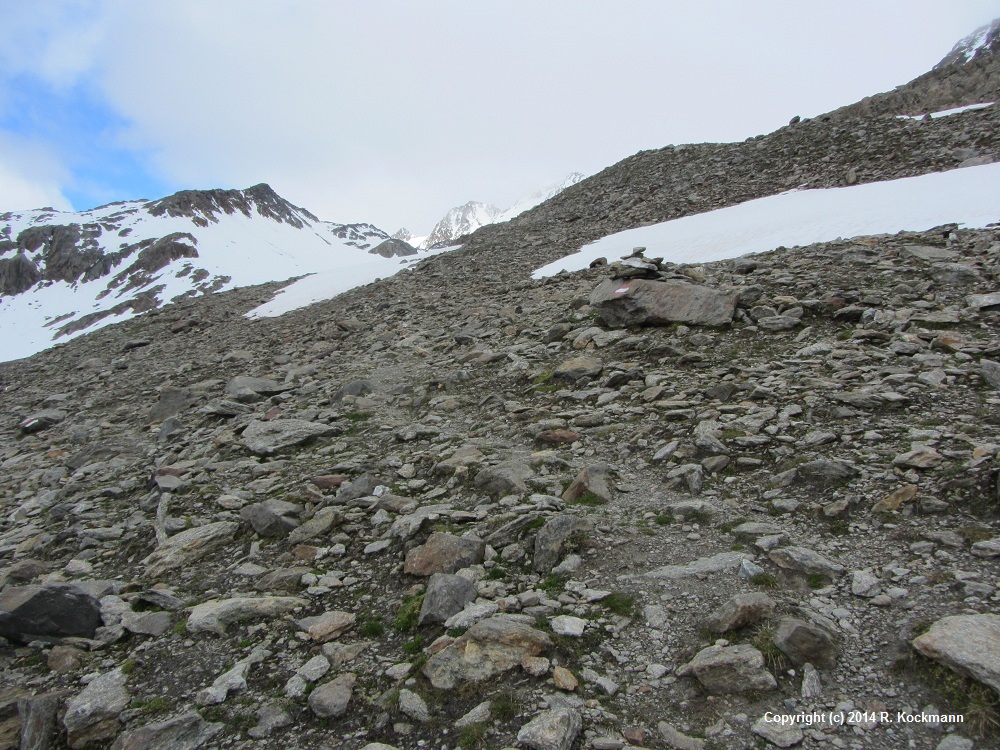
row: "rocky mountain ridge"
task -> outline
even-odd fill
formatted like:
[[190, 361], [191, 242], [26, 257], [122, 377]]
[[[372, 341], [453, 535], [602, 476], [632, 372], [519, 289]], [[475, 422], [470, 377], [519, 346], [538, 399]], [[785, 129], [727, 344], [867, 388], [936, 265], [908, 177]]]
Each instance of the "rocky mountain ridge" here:
[[[1, 737], [10, 747], [221, 748], [595, 748], [996, 748], [1000, 689], [1000, 475], [996, 434], [1000, 402], [1000, 230], [955, 227], [840, 240], [708, 264], [676, 265], [657, 261], [658, 247], [582, 272], [533, 281], [530, 271], [602, 235], [805, 185], [830, 187], [944, 170], [996, 159], [996, 106], [932, 120], [831, 116], [798, 123], [744, 143], [670, 147], [634, 155], [505, 224], [481, 227], [456, 251], [421, 261], [402, 273], [275, 319], [243, 319], [278, 283], [179, 301], [0, 369], [0, 619]], [[806, 724], [767, 720], [774, 715], [825, 717]]]
[[996, 53], [1000, 47], [1000, 22], [994, 20], [958, 42], [950, 52], [931, 70], [904, 85], [896, 87], [893, 91], [866, 97], [859, 102], [836, 110], [831, 115], [839, 117], [867, 117], [892, 114], [901, 115], [922, 115], [937, 111], [981, 103], [991, 103], [1000, 99], [1000, 87], [997, 83], [1000, 58]]

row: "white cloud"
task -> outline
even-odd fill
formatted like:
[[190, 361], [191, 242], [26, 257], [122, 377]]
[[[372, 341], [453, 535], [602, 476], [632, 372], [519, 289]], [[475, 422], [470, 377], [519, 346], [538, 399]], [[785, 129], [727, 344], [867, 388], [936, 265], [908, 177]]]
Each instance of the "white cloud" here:
[[72, 209], [60, 186], [65, 183], [67, 175], [55, 159], [41, 147], [26, 140], [0, 134], [0, 212], [49, 206], [61, 210]]
[[390, 230], [401, 224], [423, 232], [448, 208], [474, 198], [505, 205], [523, 193], [574, 171], [595, 172], [638, 150], [674, 143], [740, 139], [777, 128], [794, 115], [810, 116], [890, 88], [926, 71], [961, 37], [996, 11], [995, 0], [845, 0], [836, 6], [787, 0], [718, 0], [701, 3], [635, 0], [613, 6], [594, 0], [508, 0], [501, 6], [452, 0], [354, 2], [350, 0], [174, 0], [169, 3], [137, 3], [132, 0], [50, 3], [45, 23], [19, 11], [30, 33], [0, 32], [0, 43], [11, 38], [15, 51], [0, 54], [0, 63], [39, 50], [35, 66], [55, 81], [81, 80], [98, 87], [130, 126], [119, 138], [150, 155], [149, 167], [167, 181], [192, 187], [243, 187], [263, 180], [321, 217], [339, 221], [371, 221]]

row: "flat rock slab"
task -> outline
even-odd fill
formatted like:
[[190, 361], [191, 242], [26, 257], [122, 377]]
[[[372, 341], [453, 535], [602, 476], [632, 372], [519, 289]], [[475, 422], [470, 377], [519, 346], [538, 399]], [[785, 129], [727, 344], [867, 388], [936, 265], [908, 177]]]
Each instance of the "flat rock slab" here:
[[825, 575], [835, 578], [843, 574], [846, 570], [843, 566], [816, 552], [807, 548], [792, 546], [772, 550], [769, 554], [770, 559], [780, 567], [800, 572], [806, 574], [818, 574]]
[[462, 681], [479, 682], [507, 671], [519, 665], [524, 657], [535, 656], [552, 647], [552, 642], [548, 635], [516, 619], [498, 614], [475, 624], [464, 634], [446, 648], [432, 656], [422, 670], [436, 689], [451, 689]]
[[626, 280], [606, 280], [592, 292], [589, 302], [610, 327], [625, 327], [635, 325], [664, 325], [677, 322], [699, 325], [720, 326], [730, 324], [735, 312], [737, 297], [735, 293], [720, 291], [709, 287], [678, 281], [657, 281], [642, 279]]
[[190, 633], [209, 632], [224, 635], [229, 624], [247, 621], [273, 618], [309, 604], [307, 600], [295, 597], [242, 597], [220, 600], [210, 600], [194, 607], [187, 622], [187, 628]]
[[963, 615], [946, 617], [934, 623], [928, 631], [913, 640], [912, 645], [918, 652], [943, 664], [990, 687], [1000, 695], [1000, 615], [984, 614], [980, 615]]
[[356, 622], [356, 615], [347, 611], [327, 611], [320, 616], [305, 618], [298, 621], [299, 626], [308, 632], [313, 641], [319, 643], [325, 643], [336, 639], [353, 627]]
[[520, 745], [536, 750], [569, 750], [582, 728], [582, 718], [576, 710], [569, 708], [556, 708], [539, 714], [519, 730], [517, 740]]
[[645, 573], [644, 577], [675, 580], [696, 576], [702, 574], [709, 574], [738, 569], [744, 560], [753, 559], [750, 555], [740, 552], [727, 552], [704, 558], [700, 558], [685, 564], [664, 566]]
[[252, 452], [259, 455], [269, 455], [310, 441], [317, 438], [334, 434], [338, 430], [330, 425], [296, 419], [278, 419], [270, 421], [251, 421], [242, 434], [242, 440], [245, 447]]
[[788, 748], [801, 743], [804, 739], [804, 733], [797, 725], [783, 724], [775, 720], [769, 721], [762, 717], [752, 727], [753, 733], [763, 738], [773, 745], [782, 748]]
[[224, 724], [205, 722], [196, 712], [188, 712], [177, 717], [124, 732], [116, 740], [110, 750], [196, 750], [224, 730]]
[[187, 565], [201, 559], [233, 538], [240, 525], [235, 522], [221, 521], [187, 529], [169, 538], [141, 562], [146, 566], [146, 574], [151, 577], [158, 577], [170, 571]]

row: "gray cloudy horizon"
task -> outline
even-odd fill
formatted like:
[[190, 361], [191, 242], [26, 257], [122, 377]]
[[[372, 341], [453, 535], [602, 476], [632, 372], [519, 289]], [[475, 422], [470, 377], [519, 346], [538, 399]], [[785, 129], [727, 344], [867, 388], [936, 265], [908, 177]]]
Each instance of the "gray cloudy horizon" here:
[[402, 226], [423, 234], [451, 207], [475, 199], [505, 207], [525, 193], [577, 171], [590, 175], [640, 150], [691, 142], [738, 141], [782, 127], [793, 116], [811, 117], [907, 82], [931, 68], [959, 39], [1000, 14], [1000, 0], [808, 3], [780, 1], [643, 2], [510, 2], [493, 5], [452, 2], [196, 1], [70, 0], [37, 4], [0, 0], [0, 210], [50, 205], [80, 210], [114, 200], [164, 195], [183, 188], [244, 187], [267, 181], [280, 195], [329, 221], [370, 222], [390, 232]]

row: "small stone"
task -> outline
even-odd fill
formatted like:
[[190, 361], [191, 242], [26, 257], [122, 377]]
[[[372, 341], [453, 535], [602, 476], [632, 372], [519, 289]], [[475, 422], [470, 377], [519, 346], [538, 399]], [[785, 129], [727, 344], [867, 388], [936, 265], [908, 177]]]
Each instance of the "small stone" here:
[[549, 622], [552, 629], [557, 635], [576, 637], [582, 636], [587, 625], [588, 621], [582, 618], [565, 615], [558, 616], [549, 618]]
[[797, 618], [785, 617], [780, 621], [774, 637], [774, 645], [786, 655], [797, 667], [807, 662], [822, 667], [832, 667], [836, 660], [836, 645], [830, 634], [818, 627]]
[[657, 725], [657, 730], [664, 741], [668, 746], [677, 750], [703, 750], [705, 743], [703, 739], [691, 737], [684, 734], [665, 721], [660, 721]]
[[399, 691], [399, 699], [398, 703], [400, 711], [412, 719], [421, 723], [428, 723], [431, 719], [431, 715], [427, 705], [423, 698], [416, 693], [408, 689], [404, 688]]
[[763, 621], [771, 617], [774, 613], [776, 605], [773, 599], [766, 594], [757, 592], [735, 595], [707, 618], [704, 625], [714, 632], [721, 634]]
[[793, 724], [782, 724], [778, 721], [768, 721], [765, 717], [761, 717], [752, 727], [752, 731], [772, 744], [782, 748], [787, 748], [801, 743], [804, 738], [804, 734], [798, 726]]
[[314, 642], [319, 643], [326, 643], [336, 639], [353, 627], [357, 619], [355, 614], [342, 611], [330, 611], [313, 618], [307, 618], [299, 624], [308, 623], [305, 628]]
[[579, 686], [579, 682], [575, 675], [567, 668], [560, 666], [555, 666], [552, 671], [552, 676], [555, 687], [563, 691], [572, 692]]
[[520, 729], [517, 735], [518, 743], [534, 750], [569, 750], [582, 728], [582, 718], [576, 710], [568, 708], [557, 708], [540, 713], [527, 724]]
[[321, 718], [337, 718], [345, 713], [352, 696], [357, 677], [354, 673], [345, 673], [338, 676], [331, 681], [318, 686], [309, 696], [308, 703], [313, 712]]

